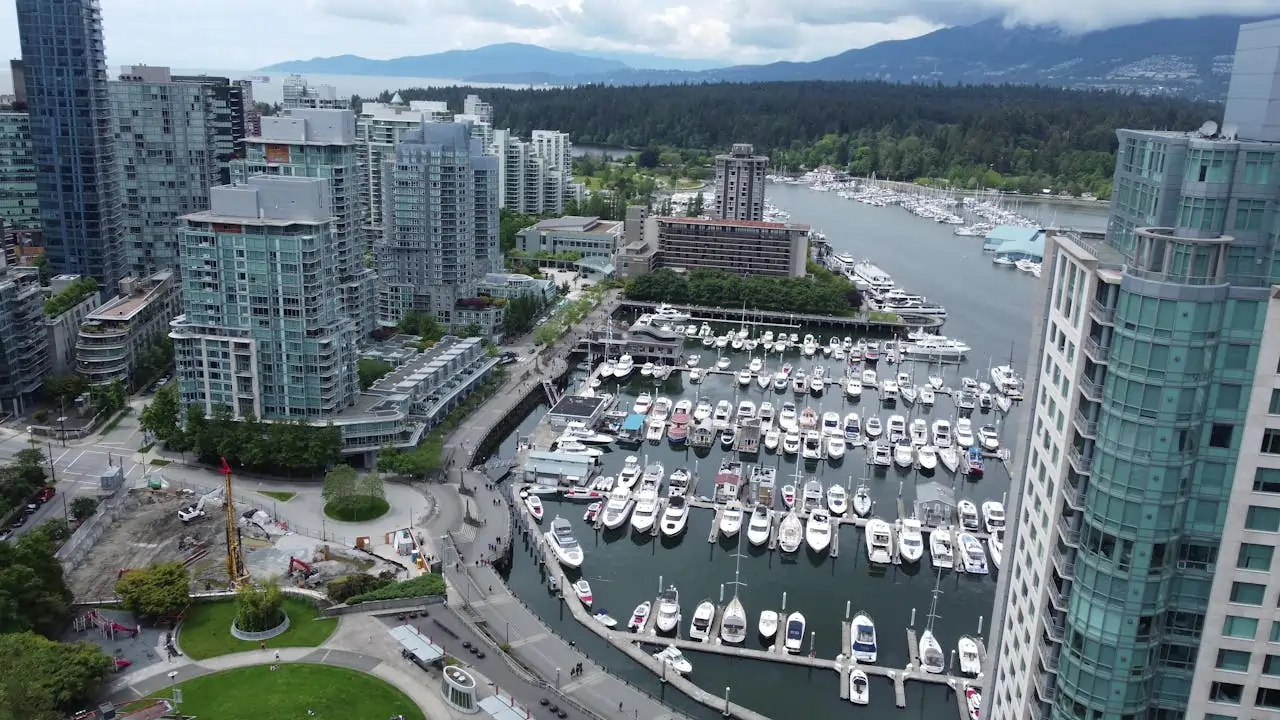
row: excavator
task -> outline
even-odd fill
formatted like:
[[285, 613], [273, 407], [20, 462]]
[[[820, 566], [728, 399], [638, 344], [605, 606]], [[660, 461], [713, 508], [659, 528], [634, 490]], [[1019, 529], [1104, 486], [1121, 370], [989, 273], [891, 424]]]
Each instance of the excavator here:
[[211, 506], [220, 507], [224, 500], [225, 492], [223, 488], [218, 488], [204, 495], [195, 503], [182, 508], [178, 512], [178, 516], [181, 521], [185, 523], [190, 522], [206, 515], [205, 506]]

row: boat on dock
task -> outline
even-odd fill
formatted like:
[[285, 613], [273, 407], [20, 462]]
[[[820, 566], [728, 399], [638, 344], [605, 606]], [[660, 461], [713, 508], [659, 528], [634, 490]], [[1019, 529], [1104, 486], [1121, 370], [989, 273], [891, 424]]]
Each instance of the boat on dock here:
[[884, 520], [877, 518], [873, 518], [866, 523], [865, 536], [869, 561], [880, 564], [890, 564], [892, 560], [892, 537], [890, 525]]
[[860, 668], [855, 667], [850, 672], [849, 689], [850, 701], [856, 705], [868, 705], [869, 701], [869, 685], [867, 673]]
[[602, 511], [604, 503], [603, 501], [596, 501], [587, 506], [586, 511], [584, 512], [583, 521], [590, 523], [594, 523], [600, 512]]
[[848, 495], [846, 489], [842, 486], [838, 484], [832, 484], [826, 491], [826, 498], [827, 508], [833, 516], [844, 516], [848, 510]]
[[991, 562], [996, 569], [1000, 569], [1002, 565], [1004, 544], [1004, 531], [1001, 530], [988, 537], [987, 541]]
[[966, 573], [975, 574], [988, 574], [988, 568], [986, 554], [980, 541], [973, 535], [966, 532], [959, 535], [960, 556]]
[[747, 630], [747, 612], [736, 593], [726, 606], [721, 621], [721, 638], [723, 642], [730, 644], [739, 644], [745, 641]]
[[789, 455], [796, 455], [800, 450], [802, 443], [802, 437], [798, 428], [794, 427], [788, 429], [782, 438], [781, 444], [784, 454]]
[[801, 505], [801, 511], [805, 513], [809, 513], [821, 507], [824, 501], [824, 493], [822, 483], [816, 479], [811, 479], [804, 484]]
[[872, 447], [871, 460], [872, 464], [882, 467], [889, 467], [892, 463], [893, 451], [888, 444], [881, 442], [874, 442]]
[[710, 598], [705, 598], [696, 608], [689, 627], [689, 637], [694, 640], [704, 641], [710, 636], [716, 610], [716, 606]]
[[994, 425], [987, 424], [982, 426], [979, 430], [979, 438], [982, 449], [988, 452], [994, 452], [1000, 448], [1000, 441], [998, 433]]
[[993, 535], [1002, 531], [1005, 527], [1006, 518], [1004, 506], [1001, 502], [992, 500], [983, 502], [981, 508], [986, 532]]
[[761, 637], [767, 639], [775, 636], [778, 628], [778, 612], [771, 610], [761, 611], [758, 623], [758, 632]]
[[966, 700], [966, 705], [970, 720], [979, 720], [981, 711], [981, 694], [977, 689], [970, 686], [966, 686], [964, 691]]
[[756, 488], [756, 502], [764, 505], [768, 508], [772, 508], [775, 501], [775, 487], [777, 468], [757, 465], [752, 468], [749, 482]]
[[961, 673], [972, 676], [977, 676], [981, 671], [981, 665], [978, 642], [970, 636], [964, 635], [958, 640], [958, 660]]
[[954, 567], [955, 557], [951, 531], [947, 528], [935, 528], [930, 534], [930, 545], [931, 563], [935, 569], [950, 569]]
[[573, 590], [580, 601], [585, 607], [590, 608], [593, 602], [593, 594], [589, 582], [585, 579], [580, 579], [572, 584]]
[[658, 596], [658, 614], [655, 621], [657, 629], [661, 632], [675, 632], [680, 620], [679, 594], [675, 586], [670, 586]]
[[601, 523], [608, 529], [616, 529], [622, 526], [629, 518], [633, 505], [630, 492], [627, 488], [620, 486], [612, 490], [604, 509]]
[[736, 535], [741, 528], [743, 517], [743, 509], [741, 501], [735, 499], [726, 503], [724, 508], [721, 513], [719, 527], [720, 533], [725, 537], [732, 537]]
[[853, 618], [851, 622], [852, 628], [852, 642], [850, 650], [851, 657], [858, 662], [876, 663], [878, 656], [878, 645], [875, 625], [869, 613], [861, 609]]
[[811, 511], [806, 522], [805, 536], [807, 544], [812, 551], [819, 554], [826, 552], [831, 543], [832, 529], [831, 517], [826, 510], [819, 508]]
[[666, 537], [677, 537], [685, 531], [687, 525], [689, 510], [685, 496], [673, 496], [668, 499], [667, 505], [663, 512], [660, 527], [661, 534]]
[[643, 489], [636, 494], [636, 501], [630, 519], [633, 530], [643, 534], [648, 533], [652, 530], [657, 519], [659, 499], [655, 490]]
[[872, 509], [873, 503], [868, 487], [863, 483], [855, 490], [852, 504], [855, 514], [861, 517], [865, 517], [869, 515]]
[[893, 461], [899, 467], [905, 469], [911, 468], [914, 463], [915, 454], [915, 450], [910, 441], [904, 438], [898, 441], [893, 448]]
[[652, 602], [646, 601], [637, 606], [633, 612], [627, 626], [629, 630], [638, 632], [644, 628], [647, 622], [650, 613]]
[[903, 563], [916, 563], [922, 558], [924, 551], [923, 538], [920, 521], [914, 517], [910, 517], [899, 520], [899, 552]]
[[937, 451], [937, 457], [938, 461], [948, 473], [954, 473], [959, 466], [960, 462], [959, 456], [955, 448], [949, 446], [941, 448]]
[[623, 467], [619, 472], [617, 478], [617, 486], [629, 491], [638, 481], [642, 473], [642, 469], [639, 460], [636, 456], [632, 455], [625, 459]]
[[665, 648], [659, 652], [654, 654], [654, 657], [675, 672], [681, 675], [685, 675], [691, 673], [692, 669], [692, 664], [683, 654], [680, 649], [673, 645]]
[[592, 616], [592, 618], [607, 628], [611, 629], [617, 626], [618, 622], [617, 620], [609, 615], [605, 609], [601, 609]]
[[780, 522], [778, 544], [782, 551], [786, 553], [795, 553], [804, 539], [804, 530], [803, 523], [793, 508], [783, 518]]
[[581, 567], [584, 559], [583, 549], [574, 535], [572, 524], [566, 519], [558, 516], [551, 522], [551, 528], [545, 535], [549, 544], [561, 565], [567, 568], [574, 569]]
[[526, 490], [522, 494], [524, 504], [535, 521], [541, 522], [544, 516], [544, 509], [538, 494], [531, 493]]
[[971, 501], [967, 499], [962, 499], [957, 504], [957, 508], [961, 525], [964, 530], [973, 531], [978, 531], [981, 527], [977, 506]]
[[761, 546], [768, 542], [772, 530], [773, 518], [773, 511], [763, 503], [757, 503], [751, 514], [747, 530], [747, 538], [752, 546]]
[[962, 469], [964, 473], [972, 478], [979, 478], [983, 476], [985, 472], [985, 461], [983, 457], [981, 449], [975, 446], [970, 448], [961, 458]]
[[788, 653], [795, 654], [801, 652], [805, 635], [806, 622], [803, 614], [797, 611], [791, 613], [787, 619], [785, 633], [784, 648]]

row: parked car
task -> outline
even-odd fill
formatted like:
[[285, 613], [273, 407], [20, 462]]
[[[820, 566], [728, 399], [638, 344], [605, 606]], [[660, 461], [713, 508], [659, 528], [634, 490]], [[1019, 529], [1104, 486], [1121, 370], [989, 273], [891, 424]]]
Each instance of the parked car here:
[[54, 497], [56, 493], [56, 489], [51, 485], [40, 490], [37, 496], [37, 500], [42, 504], [46, 503]]
[[15, 514], [11, 523], [11, 528], [15, 529], [15, 530], [23, 526], [27, 522], [29, 515], [22, 512], [20, 512]]

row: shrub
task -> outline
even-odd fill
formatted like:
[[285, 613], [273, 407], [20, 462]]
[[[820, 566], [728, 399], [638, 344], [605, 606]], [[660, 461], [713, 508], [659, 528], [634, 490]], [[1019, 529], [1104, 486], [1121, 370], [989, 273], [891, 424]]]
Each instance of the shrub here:
[[440, 596], [444, 595], [446, 591], [444, 580], [442, 576], [434, 574], [424, 574], [415, 578], [390, 584], [375, 590], [348, 598], [347, 604], [357, 604], [365, 602], [409, 598]]
[[282, 617], [283, 594], [275, 580], [258, 585], [244, 585], [237, 593], [238, 610], [235, 622], [237, 628], [246, 632], [260, 632], [272, 629], [281, 623]]
[[350, 598], [379, 590], [392, 582], [367, 574], [357, 574], [329, 582], [326, 587], [326, 592], [329, 599], [337, 603], [347, 602]]

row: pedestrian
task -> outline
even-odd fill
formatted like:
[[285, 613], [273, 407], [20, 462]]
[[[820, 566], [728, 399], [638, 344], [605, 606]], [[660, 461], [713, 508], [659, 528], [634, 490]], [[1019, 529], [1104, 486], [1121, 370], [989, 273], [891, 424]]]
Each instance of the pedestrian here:
[[621, 712], [623, 709], [623, 703], [621, 700], [619, 703], [619, 711]]
[[261, 641], [260, 644], [260, 649], [265, 650], [266, 650], [266, 645], [265, 641]]
[[275, 660], [279, 661], [280, 659], [280, 654], [279, 650], [276, 650], [274, 655], [275, 659]]

